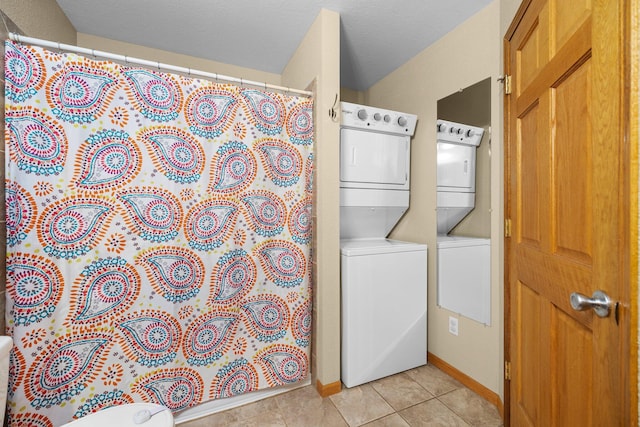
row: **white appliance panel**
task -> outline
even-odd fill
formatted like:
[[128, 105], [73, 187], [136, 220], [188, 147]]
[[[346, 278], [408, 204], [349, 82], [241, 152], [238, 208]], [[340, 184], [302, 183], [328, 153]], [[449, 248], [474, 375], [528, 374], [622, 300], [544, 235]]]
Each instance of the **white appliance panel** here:
[[341, 187], [402, 189], [408, 189], [410, 160], [409, 145], [409, 136], [401, 135], [394, 135], [342, 128], [341, 132], [340, 183]]
[[348, 207], [340, 206], [340, 237], [343, 239], [386, 237], [396, 225], [399, 219], [403, 216], [407, 209], [406, 207]]
[[490, 239], [446, 236], [438, 238], [437, 249], [438, 266], [437, 303], [441, 307], [486, 325], [491, 325], [490, 255]]
[[371, 238], [375, 237], [382, 238], [386, 237], [409, 207], [409, 191], [379, 190], [373, 189], [340, 188], [340, 235], [341, 239]]
[[365, 190], [352, 188], [340, 188], [340, 206], [355, 207], [399, 207], [408, 208], [409, 204], [409, 191], [397, 191], [370, 189]]
[[427, 245], [389, 239], [372, 238], [374, 239], [345, 239], [341, 240], [341, 254], [348, 257], [359, 256], [394, 253], [399, 254], [405, 252], [427, 251]]
[[406, 113], [391, 110], [345, 102], [341, 102], [341, 128], [350, 128], [365, 129], [377, 132], [384, 133], [413, 136], [417, 121], [417, 115]]
[[475, 192], [475, 174], [476, 146], [454, 144], [442, 142], [437, 142], [437, 191]]
[[437, 231], [438, 235], [445, 235], [449, 232], [470, 212], [474, 209], [475, 203], [475, 193], [438, 191], [437, 194]]
[[480, 145], [484, 133], [484, 129], [480, 127], [477, 127], [455, 122], [451, 122], [439, 119], [437, 122], [437, 138], [438, 142], [450, 142], [467, 145], [476, 146]]
[[393, 246], [402, 247], [402, 242], [380, 247], [380, 240], [360, 242], [360, 246], [342, 240], [342, 381], [348, 388], [426, 364], [427, 360], [427, 249], [425, 245], [407, 244], [414, 250], [393, 252]]

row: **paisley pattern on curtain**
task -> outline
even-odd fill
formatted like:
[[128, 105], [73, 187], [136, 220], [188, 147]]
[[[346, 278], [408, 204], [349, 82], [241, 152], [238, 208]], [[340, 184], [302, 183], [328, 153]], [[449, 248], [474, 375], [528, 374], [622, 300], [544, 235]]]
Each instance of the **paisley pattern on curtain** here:
[[15, 343], [11, 356], [8, 412], [11, 422], [53, 427], [109, 406], [138, 401], [156, 402], [177, 411], [208, 401], [300, 381], [308, 375], [311, 322], [310, 263], [313, 154], [312, 100], [79, 57], [6, 41], [5, 46], [6, 108], [5, 112], [7, 265], [7, 328]]

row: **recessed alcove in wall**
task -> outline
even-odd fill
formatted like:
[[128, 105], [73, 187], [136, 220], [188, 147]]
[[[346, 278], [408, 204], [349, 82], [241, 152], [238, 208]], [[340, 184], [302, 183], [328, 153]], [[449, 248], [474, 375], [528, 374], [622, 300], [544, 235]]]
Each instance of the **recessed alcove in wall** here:
[[490, 193], [491, 117], [491, 79], [487, 78], [437, 101], [437, 119], [451, 121], [484, 128], [485, 132], [476, 153], [476, 197], [475, 208], [451, 231], [450, 235], [459, 235], [489, 238], [491, 225]]

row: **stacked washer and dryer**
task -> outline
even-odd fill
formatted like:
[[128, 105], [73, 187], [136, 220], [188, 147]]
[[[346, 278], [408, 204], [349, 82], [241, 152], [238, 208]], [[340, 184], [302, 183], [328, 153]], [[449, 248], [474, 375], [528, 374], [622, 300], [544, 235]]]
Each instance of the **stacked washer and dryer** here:
[[487, 325], [490, 323], [490, 239], [448, 234], [475, 208], [476, 151], [482, 140], [484, 129], [459, 123], [442, 120], [437, 120], [437, 248], [438, 270], [437, 301], [439, 306]]
[[410, 163], [410, 139], [414, 132], [417, 119], [415, 115], [344, 102], [342, 102], [340, 153], [340, 227], [341, 249], [342, 323], [342, 381], [348, 388], [426, 364], [427, 360], [427, 245], [387, 239], [387, 236], [409, 207]]

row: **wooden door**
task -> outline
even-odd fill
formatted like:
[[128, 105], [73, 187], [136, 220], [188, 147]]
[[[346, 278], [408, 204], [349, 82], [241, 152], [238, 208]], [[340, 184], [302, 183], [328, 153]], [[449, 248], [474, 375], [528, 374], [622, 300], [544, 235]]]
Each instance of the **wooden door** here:
[[[511, 237], [506, 239], [507, 353], [511, 366], [507, 413], [513, 426], [625, 426], [638, 421], [631, 419], [629, 364], [629, 274], [630, 270], [629, 179], [629, 156], [625, 133], [627, 126], [625, 101], [624, 0], [532, 0], [524, 2], [506, 38], [505, 63], [511, 78], [511, 94], [506, 97], [506, 216], [511, 222]], [[604, 318], [596, 316], [593, 310], [577, 311], [570, 306], [570, 295], [575, 291], [590, 297], [596, 289], [606, 292], [613, 301], [611, 314]]]

